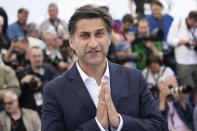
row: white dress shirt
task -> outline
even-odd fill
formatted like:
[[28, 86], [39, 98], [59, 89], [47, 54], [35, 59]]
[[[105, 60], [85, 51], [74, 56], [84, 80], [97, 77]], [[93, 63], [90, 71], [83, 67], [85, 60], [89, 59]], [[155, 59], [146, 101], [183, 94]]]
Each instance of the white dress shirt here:
[[[78, 63], [78, 60], [76, 63], [77, 68], [82, 79], [92, 99], [97, 109], [98, 105], [98, 100], [99, 102], [98, 96], [100, 92], [101, 88], [101, 87], [102, 86], [97, 84], [95, 79], [93, 77], [89, 77], [80, 67]], [[108, 61], [107, 64], [105, 72], [101, 79], [101, 83], [105, 80], [109, 81], [108, 82], [109, 88], [110, 91], [110, 77], [109, 70]], [[120, 131], [123, 125], [123, 121], [121, 116], [122, 115], [118, 114], [120, 118], [120, 123], [117, 129], [116, 130], [111, 127], [111, 130], [114, 131]], [[104, 129], [98, 121], [96, 117], [95, 118], [95, 119], [98, 125], [101, 130], [102, 131], [108, 131], [108, 129]]]

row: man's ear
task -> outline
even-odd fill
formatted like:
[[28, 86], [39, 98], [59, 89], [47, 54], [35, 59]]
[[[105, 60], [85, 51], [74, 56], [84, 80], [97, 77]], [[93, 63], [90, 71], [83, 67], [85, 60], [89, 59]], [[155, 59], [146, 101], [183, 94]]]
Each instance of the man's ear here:
[[69, 38], [69, 42], [70, 46], [74, 51], [74, 45], [73, 40], [70, 36]]

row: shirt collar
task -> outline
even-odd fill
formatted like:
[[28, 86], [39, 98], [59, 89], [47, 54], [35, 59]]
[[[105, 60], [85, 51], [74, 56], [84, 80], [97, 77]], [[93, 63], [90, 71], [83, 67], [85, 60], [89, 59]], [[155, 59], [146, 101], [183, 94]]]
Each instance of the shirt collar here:
[[[89, 76], [83, 71], [79, 65], [78, 60], [76, 62], [77, 70], [78, 70], [80, 75], [82, 78], [83, 82], [84, 82], [89, 78], [91, 77]], [[106, 60], [107, 64], [105, 72], [103, 76], [102, 77], [102, 78], [107, 77], [105, 78], [110, 78], [109, 71], [109, 66], [107, 58]]]

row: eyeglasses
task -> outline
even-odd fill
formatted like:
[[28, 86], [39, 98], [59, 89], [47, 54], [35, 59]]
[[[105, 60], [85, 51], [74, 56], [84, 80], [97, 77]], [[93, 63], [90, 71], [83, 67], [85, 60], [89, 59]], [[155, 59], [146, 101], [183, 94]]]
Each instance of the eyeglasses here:
[[13, 104], [15, 100], [8, 102], [3, 102], [4, 106], [7, 105], [12, 105]]

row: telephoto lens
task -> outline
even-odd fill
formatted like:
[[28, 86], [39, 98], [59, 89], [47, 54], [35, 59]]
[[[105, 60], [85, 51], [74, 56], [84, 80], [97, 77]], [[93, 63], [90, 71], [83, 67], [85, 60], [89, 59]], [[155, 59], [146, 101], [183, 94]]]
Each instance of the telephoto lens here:
[[170, 88], [170, 92], [173, 93], [180, 93], [178, 94], [184, 93], [188, 93], [192, 91], [192, 87], [189, 85], [184, 85], [174, 88]]

